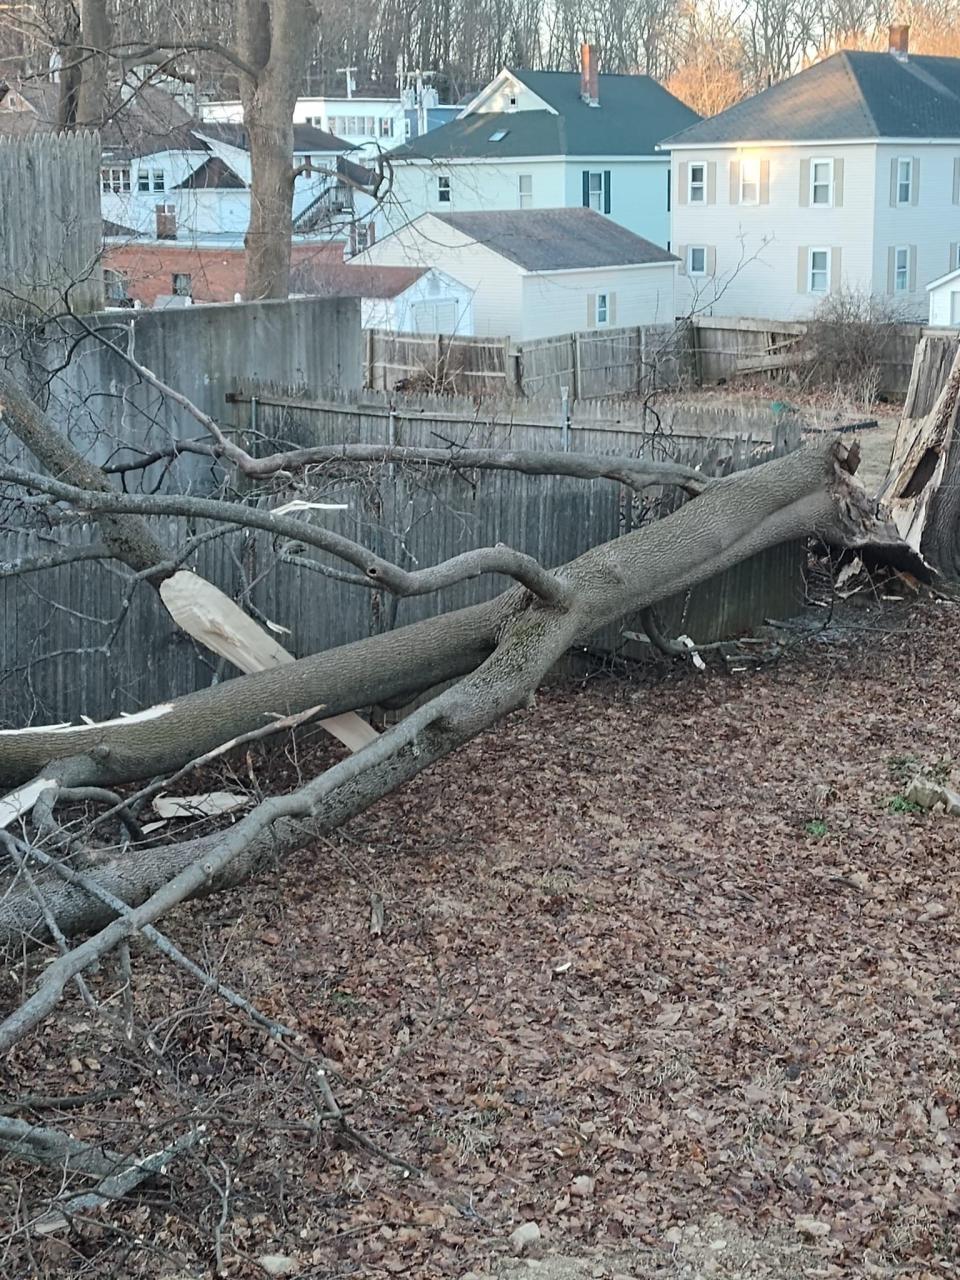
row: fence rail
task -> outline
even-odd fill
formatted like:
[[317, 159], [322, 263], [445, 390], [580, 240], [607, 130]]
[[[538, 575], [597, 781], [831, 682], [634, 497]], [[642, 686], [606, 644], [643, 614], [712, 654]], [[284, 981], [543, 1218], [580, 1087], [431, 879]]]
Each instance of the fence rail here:
[[100, 141], [96, 133], [40, 134], [17, 138], [0, 138], [0, 318], [9, 320], [62, 308], [68, 294], [73, 312], [92, 312], [103, 305], [103, 283], [99, 260], [101, 245], [101, 219], [99, 189]]

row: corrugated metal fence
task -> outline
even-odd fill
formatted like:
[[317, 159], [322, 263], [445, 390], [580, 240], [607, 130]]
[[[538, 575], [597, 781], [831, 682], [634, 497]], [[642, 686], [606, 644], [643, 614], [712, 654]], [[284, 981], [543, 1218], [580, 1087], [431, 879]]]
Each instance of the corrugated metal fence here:
[[[0, 707], [6, 724], [108, 716], [186, 692], [229, 674], [169, 623], [152, 590], [107, 564], [85, 562], [20, 577], [0, 577], [0, 601], [5, 623], [0, 639]], [[425, 566], [470, 548], [504, 542], [554, 566], [663, 512], [679, 500], [674, 492], [647, 491], [639, 497], [610, 482], [408, 466], [356, 468], [348, 478], [312, 474], [312, 497], [347, 503], [346, 511], [311, 516], [407, 567]], [[300, 656], [484, 598], [502, 589], [502, 579], [477, 579], [434, 597], [399, 602], [280, 560], [282, 548], [263, 532], [226, 531], [199, 544], [186, 561], [264, 618], [290, 629], [284, 643]], [[327, 409], [270, 404], [264, 387], [259, 402], [239, 401], [237, 411], [256, 412], [259, 439], [299, 442], [386, 441], [436, 445], [439, 440], [504, 447], [558, 448], [563, 428], [482, 419], [469, 401], [420, 406], [419, 416], [400, 417], [350, 406], [350, 395], [326, 394]], [[800, 589], [802, 550], [793, 543], [758, 556], [663, 609], [668, 627], [686, 630], [702, 642], [752, 627], [768, 615], [783, 616], [795, 609]], [[587, 442], [573, 433], [574, 447], [699, 463], [707, 474], [723, 474], [764, 460], [748, 438], [699, 440], [594, 425]], [[0, 561], [41, 554], [51, 541], [80, 546], [96, 540], [95, 527], [76, 523], [64, 528], [0, 535]], [[175, 518], [155, 521], [156, 532], [171, 548], [210, 531], [208, 526]], [[777, 455], [797, 445], [796, 433], [781, 432], [771, 448]], [[596, 639], [607, 650], [623, 647], [617, 630]]]

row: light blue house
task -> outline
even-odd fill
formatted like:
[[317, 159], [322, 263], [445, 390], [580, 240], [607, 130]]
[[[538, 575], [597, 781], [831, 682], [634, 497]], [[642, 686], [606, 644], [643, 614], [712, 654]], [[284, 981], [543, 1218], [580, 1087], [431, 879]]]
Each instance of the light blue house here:
[[459, 113], [457, 118], [392, 153], [393, 186], [377, 218], [379, 234], [385, 234], [426, 213], [444, 214], [486, 210], [590, 208], [665, 249], [670, 235], [669, 155], [656, 149], [664, 138], [699, 121], [700, 117], [650, 77], [637, 75], [599, 75], [593, 47], [583, 46], [581, 73], [543, 72], [506, 68]]

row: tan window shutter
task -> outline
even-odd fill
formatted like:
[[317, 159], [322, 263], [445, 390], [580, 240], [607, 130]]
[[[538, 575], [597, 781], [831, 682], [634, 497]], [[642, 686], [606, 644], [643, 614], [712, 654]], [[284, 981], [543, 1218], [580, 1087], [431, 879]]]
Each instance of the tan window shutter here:
[[616, 292], [611, 292], [607, 294], [608, 317], [608, 324], [613, 327], [616, 323]]
[[741, 187], [740, 178], [740, 161], [731, 159], [729, 169], [730, 184], [729, 195], [729, 201], [731, 205], [739, 204]]
[[915, 156], [912, 158], [911, 179], [911, 204], [915, 206], [918, 204], [919, 196], [920, 158]]
[[916, 292], [917, 284], [917, 245], [911, 245], [908, 249], [909, 271], [909, 291], [912, 293]]
[[677, 245], [675, 251], [676, 255], [680, 259], [678, 271], [680, 275], [688, 275], [687, 265], [688, 255], [688, 247], [685, 245]]
[[897, 204], [897, 171], [898, 157], [892, 157], [890, 163], [890, 205], [895, 208]]
[[685, 205], [688, 201], [688, 179], [689, 167], [688, 162], [679, 162], [677, 170], [677, 195], [676, 200], [678, 205]]
[[840, 247], [831, 248], [830, 257], [830, 292], [835, 293], [839, 292], [841, 288], [842, 278], [842, 252]]
[[889, 246], [888, 251], [887, 274], [887, 293], [892, 295], [895, 290], [895, 260], [896, 250], [895, 246]]
[[707, 274], [712, 276], [716, 274], [716, 250], [715, 246], [707, 246], [705, 256], [705, 269]]
[[960, 157], [955, 157], [953, 165], [953, 203], [960, 204]]
[[799, 203], [801, 207], [808, 207], [810, 203], [810, 183], [811, 161], [808, 159], [802, 159], [800, 165], [800, 180]]
[[844, 181], [844, 160], [841, 158], [836, 158], [833, 164], [833, 205], [838, 208], [843, 207]]
[[716, 203], [716, 174], [717, 166], [715, 161], [711, 161], [707, 163], [707, 203], [712, 205]]
[[593, 328], [596, 326], [596, 294], [587, 293], [587, 328]]
[[809, 248], [801, 246], [798, 251], [797, 292], [806, 294], [809, 290], [808, 270], [809, 254]]
[[768, 159], [761, 159], [759, 169], [759, 203], [765, 205], [770, 203], [770, 164]]

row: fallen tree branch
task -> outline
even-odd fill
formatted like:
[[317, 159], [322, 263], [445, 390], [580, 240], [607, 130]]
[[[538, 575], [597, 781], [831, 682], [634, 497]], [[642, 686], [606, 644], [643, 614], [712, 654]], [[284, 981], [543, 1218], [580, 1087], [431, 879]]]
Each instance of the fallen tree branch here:
[[253, 527], [306, 544], [333, 555], [361, 570], [367, 578], [402, 598], [429, 594], [485, 574], [500, 574], [511, 577], [541, 599], [560, 608], [566, 599], [566, 587], [553, 573], [543, 568], [534, 558], [506, 547], [482, 548], [462, 553], [431, 567], [409, 573], [344, 536], [288, 516], [236, 503], [204, 498], [173, 495], [137, 495], [82, 489], [15, 468], [0, 467], [0, 481], [15, 483], [27, 489], [42, 492], [79, 508], [102, 512], [147, 515], [184, 515], [221, 521], [243, 527]]
[[[490, 603], [372, 638], [308, 660], [312, 676], [339, 674], [323, 701], [363, 705], [357, 690], [371, 688], [371, 668], [390, 670], [394, 660], [401, 669], [377, 683], [382, 697], [390, 685], [409, 685], [425, 666], [434, 682], [456, 667], [464, 678], [369, 745], [289, 795], [269, 798], [225, 832], [191, 841], [142, 849], [91, 870], [96, 882], [136, 908], [131, 918], [138, 928], [187, 896], [225, 888], [356, 815], [531, 697], [539, 681], [566, 649], [624, 616], [692, 586], [769, 546], [810, 535], [840, 546], [869, 547], [901, 559], [909, 554], [895, 531], [881, 521], [863, 491], [849, 478], [850, 452], [837, 440], [716, 481], [701, 497], [662, 520], [589, 551], [563, 568], [571, 590], [570, 606], [559, 610], [514, 589]], [[88, 732], [103, 751], [86, 756], [92, 771], [127, 769], [130, 778], [158, 772], [158, 758], [177, 759], [169, 728], [173, 725], [192, 742], [209, 727], [205, 708], [243, 707], [276, 672], [268, 672], [178, 700], [139, 718], [137, 723], [64, 730], [53, 736], [73, 745]], [[64, 934], [99, 928], [101, 932], [48, 969], [40, 990], [16, 1016], [19, 1026], [51, 1009], [69, 976], [130, 932], [131, 922], [112, 920], [110, 912], [74, 886], [47, 883], [44, 888]], [[0, 944], [42, 929], [28, 899], [10, 892], [0, 898]], [[14, 733], [15, 750], [39, 750], [52, 739]], [[288, 699], [296, 696], [298, 663], [282, 671]], [[9, 735], [0, 735], [0, 768], [7, 765]], [[930, 576], [925, 562], [910, 552], [917, 576]], [[19, 1027], [4, 1025], [2, 1045]]]

